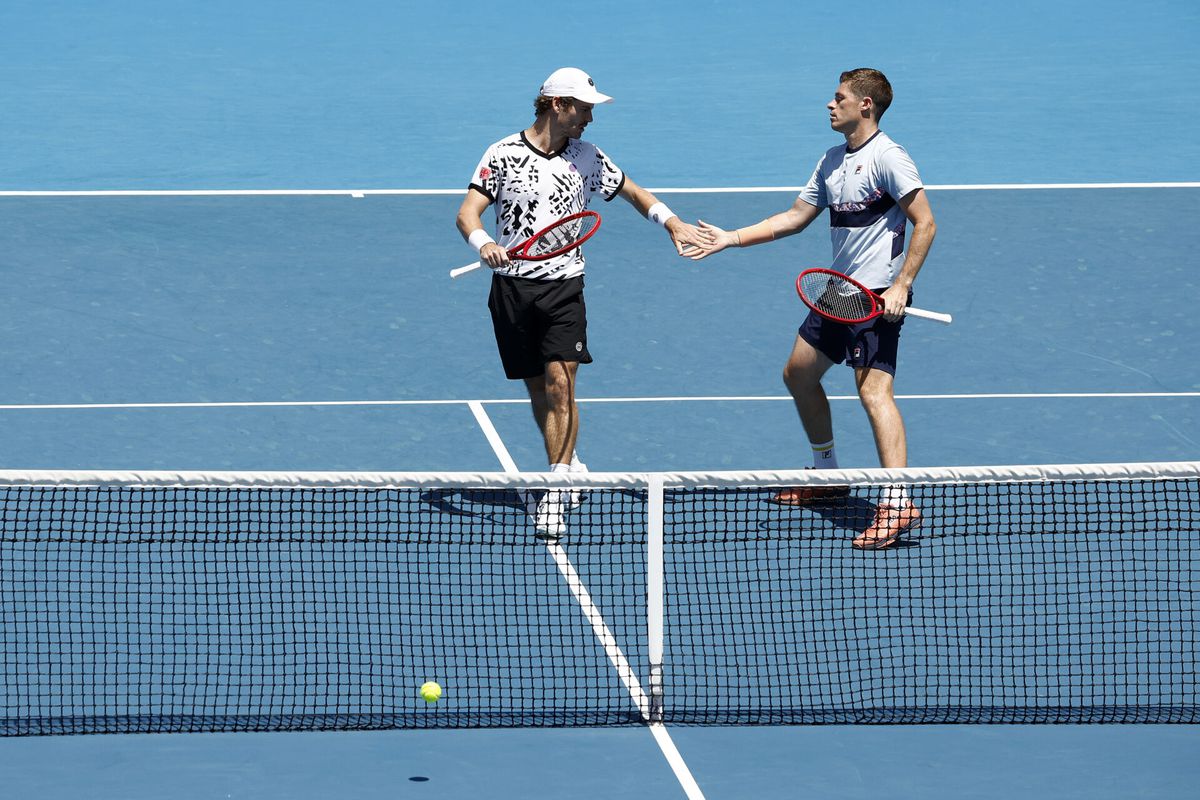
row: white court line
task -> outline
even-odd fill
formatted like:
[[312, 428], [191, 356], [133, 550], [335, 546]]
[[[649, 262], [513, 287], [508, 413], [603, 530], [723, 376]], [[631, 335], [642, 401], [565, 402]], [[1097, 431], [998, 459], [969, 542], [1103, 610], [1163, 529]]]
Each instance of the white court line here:
[[[1177, 398], [1200, 397], [1200, 392], [1062, 392], [1058, 393], [968, 393], [946, 394], [895, 394], [896, 400], [973, 400], [1012, 399], [1147, 398]], [[793, 400], [790, 396], [663, 396], [659, 397], [591, 398], [577, 398], [578, 403], [689, 402], [746, 402], [763, 401], [776, 402]], [[858, 395], [834, 395], [827, 398], [832, 401], [859, 401]], [[520, 403], [520, 400], [481, 401], [491, 403]]]
[[167, 189], [163, 190], [18, 190], [0, 191], [0, 197], [220, 197], [243, 196], [253, 197], [270, 196], [344, 196], [359, 198], [369, 195], [431, 196], [436, 195], [461, 195], [465, 193], [465, 189]]
[[649, 727], [651, 732], [684, 790], [689, 800], [704, 800], [704, 796], [682, 756], [662, 723], [651, 723]]
[[364, 400], [360, 401], [228, 401], [206, 402], [118, 403], [35, 404], [10, 404], [0, 405], [0, 410], [89, 410], [223, 408], [349, 407], [360, 406], [404, 406], [469, 405], [473, 402], [489, 403], [502, 402], [529, 402], [517, 400], [506, 401], [436, 400]]
[[[1002, 184], [930, 184], [923, 187], [930, 191], [984, 191], [1007, 190], [1118, 189], [1148, 188], [1153, 189], [1178, 188], [1200, 188], [1200, 182], [1115, 182], [1111, 183], [1024, 183]], [[700, 188], [664, 187], [649, 189], [655, 193], [701, 194], [800, 192], [804, 186], [761, 186], [759, 187], [714, 187]]]
[[[547, 549], [592, 628], [594, 633], [645, 720], [650, 718], [650, 700], [623, 652], [561, 545], [553, 542], [546, 542]], [[703, 794], [665, 727], [660, 723], [650, 723], [648, 727], [689, 800], [704, 800]], [[479, 400], [471, 401], [469, 407], [506, 473], [516, 473], [520, 471]]]
[[[593, 633], [604, 648], [605, 652], [637, 706], [643, 719], [650, 719], [650, 700], [598, 608], [594, 604], [586, 588], [560, 544], [547, 541], [546, 547], [565, 579], [567, 585], [593, 629]], [[694, 777], [663, 724], [651, 722], [647, 726], [689, 800], [704, 800], [704, 796]]]
[[[338, 401], [250, 401], [46, 404], [0, 404], [0, 411], [53, 410], [104, 410], [322, 407], [358, 407], [469, 405], [477, 415], [473, 405], [527, 405], [528, 399], [503, 399], [358, 400]], [[1200, 392], [1052, 392], [1048, 393], [994, 393], [898, 394], [896, 400], [1094, 399], [1200, 398]], [[778, 402], [791, 401], [791, 396], [659, 396], [646, 397], [577, 398], [577, 403], [743, 402]], [[852, 395], [834, 395], [827, 398], [832, 401], [857, 401], [859, 397]]]
[[1040, 183], [1012, 184], [947, 184], [926, 186], [929, 190], [952, 191], [1036, 190], [1075, 189], [1129, 189], [1200, 188], [1200, 182], [1115, 182], [1113, 183]]
[[503, 471], [507, 473], [517, 473], [519, 470], [482, 405], [477, 401], [473, 401], [468, 404], [471, 411], [501, 464]]
[[603, 647], [607, 656], [636, 704], [643, 719], [650, 719], [650, 701], [634, 671], [605, 621], [600, 611], [591, 599], [590, 594], [566, 554], [561, 544], [547, 541], [546, 546], [593, 630], [594, 634]]
[[[0, 197], [217, 197], [240, 196], [348, 196], [354, 198], [369, 196], [418, 196], [463, 195], [466, 189], [365, 189], [343, 188], [339, 189], [174, 189], [152, 190], [10, 190], [0, 191]], [[924, 187], [931, 191], [966, 191], [1088, 189], [1135, 189], [1200, 188], [1200, 182], [1109, 182], [1105, 183], [1008, 183], [986, 184], [932, 184]], [[749, 186], [745, 187], [661, 187], [648, 189], [654, 193], [693, 194], [765, 193], [779, 192], [798, 193], [803, 186]]]

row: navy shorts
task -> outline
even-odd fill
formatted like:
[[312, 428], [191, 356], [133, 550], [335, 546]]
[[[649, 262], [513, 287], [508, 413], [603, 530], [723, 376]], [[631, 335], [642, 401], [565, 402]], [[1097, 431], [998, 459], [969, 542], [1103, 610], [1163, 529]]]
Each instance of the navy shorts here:
[[[904, 321], [903, 316], [898, 322], [890, 322], [879, 316], [865, 323], [850, 325], [831, 321], [811, 311], [799, 330], [799, 336], [836, 364], [845, 362], [849, 367], [878, 369], [894, 376], [896, 372], [900, 332]], [[911, 292], [908, 301], [911, 306]]]
[[515, 278], [493, 273], [489, 302], [497, 344], [506, 376], [510, 379], [523, 379], [544, 376], [546, 363], [554, 361], [589, 363], [593, 360], [587, 348], [586, 311], [583, 295], [583, 277], [544, 281]]

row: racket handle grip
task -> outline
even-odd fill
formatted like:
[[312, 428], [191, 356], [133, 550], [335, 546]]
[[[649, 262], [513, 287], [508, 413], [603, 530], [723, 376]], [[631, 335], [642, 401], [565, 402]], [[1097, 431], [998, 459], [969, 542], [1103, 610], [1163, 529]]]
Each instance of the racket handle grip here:
[[927, 319], [945, 324], [951, 324], [953, 320], [951, 314], [929, 311], [912, 307], [908, 307], [904, 310], [906, 315]]
[[478, 261], [471, 264], [456, 268], [450, 270], [450, 277], [455, 279], [461, 276], [479, 269], [484, 266], [483, 262]]

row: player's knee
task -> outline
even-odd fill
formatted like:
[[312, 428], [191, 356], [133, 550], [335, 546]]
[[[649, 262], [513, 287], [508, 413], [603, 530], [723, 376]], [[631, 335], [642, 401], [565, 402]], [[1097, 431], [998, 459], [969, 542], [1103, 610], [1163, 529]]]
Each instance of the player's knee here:
[[552, 376], [548, 375], [545, 385], [545, 395], [547, 403], [553, 408], [563, 408], [569, 406], [573, 400], [573, 383], [564, 375], [559, 374]]
[[885, 411], [895, 408], [895, 401], [891, 386], [880, 383], [866, 382], [859, 387], [859, 395], [862, 406], [869, 413]]
[[571, 397], [566, 384], [548, 384], [545, 396], [545, 401], [548, 407], [555, 410], [563, 408], [569, 405]]
[[783, 368], [782, 377], [785, 386], [794, 393], [814, 389], [820, 382], [820, 376], [815, 374], [810, 370], [789, 361]]

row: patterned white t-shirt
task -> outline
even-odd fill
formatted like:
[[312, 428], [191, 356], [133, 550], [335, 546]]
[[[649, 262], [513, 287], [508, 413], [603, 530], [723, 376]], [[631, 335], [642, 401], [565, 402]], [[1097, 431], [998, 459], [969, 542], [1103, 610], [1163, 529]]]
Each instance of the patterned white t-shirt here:
[[[563, 217], [585, 210], [593, 196], [599, 194], [607, 201], [618, 195], [625, 181], [624, 173], [596, 146], [582, 140], [571, 139], [559, 154], [551, 156], [536, 149], [521, 132], [507, 137], [489, 147], [475, 170], [470, 186], [482, 192], [492, 201], [496, 215], [496, 243], [509, 250]], [[504, 275], [541, 280], [560, 280], [583, 275], [585, 263], [581, 247], [546, 261], [513, 260], [510, 265], [497, 271]]]
[[850, 150], [845, 143], [827, 151], [799, 196], [801, 200], [818, 207], [830, 209], [830, 226], [833, 249], [832, 269], [848, 275], [871, 289], [882, 289], [891, 285], [901, 270], [905, 259], [906, 216], [897, 201], [923, 186], [916, 166], [903, 148], [880, 130], [858, 149]]

